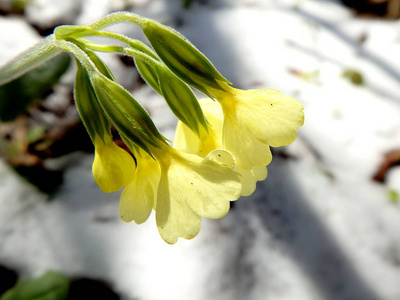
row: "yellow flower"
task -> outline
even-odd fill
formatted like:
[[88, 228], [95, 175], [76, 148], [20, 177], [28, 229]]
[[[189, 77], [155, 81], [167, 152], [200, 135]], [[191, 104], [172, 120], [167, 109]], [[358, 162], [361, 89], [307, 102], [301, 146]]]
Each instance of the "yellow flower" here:
[[256, 182], [265, 180], [268, 174], [266, 166], [262, 167], [253, 167], [250, 171], [244, 169], [237, 165], [233, 169], [240, 175], [240, 179], [242, 184], [242, 190], [241, 195], [244, 196], [248, 196], [252, 194], [255, 190], [256, 188]]
[[161, 168], [161, 179], [159, 184], [156, 211], [156, 220], [159, 232], [163, 239], [168, 243], [172, 244], [176, 242], [179, 237], [190, 239], [197, 235], [201, 226], [201, 217], [212, 219], [218, 219], [223, 217], [228, 213], [230, 206], [230, 201], [239, 199], [241, 190], [241, 183], [236, 173], [230, 168], [233, 163], [233, 159], [229, 152], [219, 150], [209, 153], [204, 159], [196, 155], [183, 153], [171, 148], [159, 161]]
[[[207, 133], [203, 128], [200, 132], [199, 136], [195, 134], [186, 125], [181, 122], [178, 122], [174, 142], [174, 147], [184, 152], [194, 154], [203, 157], [213, 150], [223, 148], [222, 143], [223, 113], [219, 103], [210, 99], [200, 99], [199, 101], [205, 115], [209, 123], [209, 130]], [[257, 181], [264, 180], [267, 176], [267, 170], [265, 166], [261, 167], [255, 167], [250, 170], [245, 170], [240, 164], [240, 162], [236, 162], [233, 168], [234, 171], [238, 173], [242, 184], [241, 196], [246, 196], [250, 195], [255, 191]], [[229, 151], [231, 149], [225, 149]]]
[[133, 178], [129, 184], [125, 187], [121, 195], [119, 210], [121, 219], [126, 222], [129, 222], [133, 220], [138, 224], [144, 223], [148, 218], [152, 210], [156, 205], [158, 184], [159, 184], [161, 173], [160, 166], [158, 162], [144, 151], [139, 149], [135, 153], [137, 164], [135, 172], [134, 170]]
[[228, 150], [233, 153], [238, 165], [244, 169], [249, 171], [256, 166], [261, 167], [269, 164], [272, 158], [269, 146], [277, 147], [290, 144], [295, 140], [297, 129], [304, 124], [304, 120], [303, 105], [295, 99], [287, 96], [274, 89], [246, 90], [242, 90], [233, 88], [224, 83], [220, 83], [223, 90], [210, 88], [209, 89], [221, 105], [224, 117], [222, 140], [223, 148]]
[[107, 193], [120, 190], [120, 189], [131, 181], [134, 170], [135, 163], [131, 155], [126, 151], [115, 144], [110, 138], [108, 139], [105, 138], [105, 142], [98, 136], [95, 137], [95, 153], [92, 171], [95, 181], [102, 190]]
[[137, 157], [137, 167], [132, 181], [125, 187], [120, 200], [120, 214], [122, 219], [127, 222], [134, 220], [137, 224], [146, 221], [151, 212], [152, 208], [156, 211], [156, 222], [161, 237], [168, 243], [172, 244], [176, 243], [179, 237], [190, 239], [196, 236], [200, 230], [202, 217], [213, 219], [221, 218], [228, 213], [231, 201], [240, 197], [241, 183], [235, 172], [230, 169], [233, 163], [233, 158], [230, 153], [220, 150], [212, 152], [203, 159], [195, 155], [183, 153], [167, 145], [165, 149], [152, 148], [155, 159], [143, 152]]

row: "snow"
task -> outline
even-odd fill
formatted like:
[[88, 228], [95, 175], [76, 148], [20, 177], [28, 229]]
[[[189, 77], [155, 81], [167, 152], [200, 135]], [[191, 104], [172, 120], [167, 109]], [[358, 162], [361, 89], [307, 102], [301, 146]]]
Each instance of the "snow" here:
[[[200, 235], [191, 241], [181, 240], [174, 246], [166, 245], [158, 235], [153, 215], [144, 225], [124, 224], [118, 217], [118, 193], [104, 194], [96, 186], [91, 175], [92, 156], [76, 153], [68, 156], [64, 183], [59, 192], [50, 199], [22, 180], [4, 163], [0, 162], [0, 262], [17, 269], [25, 276], [39, 275], [49, 269], [60, 270], [71, 276], [84, 275], [107, 280], [122, 296], [146, 300], [167, 299], [280, 299], [377, 299], [394, 300], [400, 298], [400, 205], [388, 199], [388, 191], [395, 190], [400, 194], [400, 172], [398, 167], [391, 168], [384, 185], [371, 180], [386, 152], [400, 147], [400, 61], [398, 57], [400, 42], [400, 21], [357, 18], [337, 1], [274, 1], [270, 0], [212, 1], [207, 5], [194, 3], [189, 10], [180, 9], [180, 1], [130, 1], [136, 12], [170, 24], [190, 39], [235, 86], [245, 89], [271, 87], [297, 98], [304, 104], [306, 121], [294, 143], [284, 149], [290, 158], [283, 158], [278, 149], [270, 166], [267, 180], [259, 184], [255, 193], [236, 202], [231, 212], [223, 220], [204, 220]], [[35, 11], [35, 20], [50, 21], [74, 17], [74, 23], [85, 24], [122, 5], [117, 1], [86, 1], [81, 14], [67, 14], [77, 2], [59, 1], [56, 10], [39, 10], [34, 5], [27, 11]], [[25, 20], [0, 17], [0, 33], [1, 47], [0, 64], [38, 40]], [[160, 129], [172, 140], [176, 121], [158, 95], [144, 87], [134, 92], [134, 96], [150, 111]], [[126, 86], [136, 77], [111, 57], [110, 62]], [[342, 76], [345, 69], [355, 69], [363, 75], [365, 84], [356, 86]], [[124, 25], [118, 29], [136, 36], [138, 32]], [[310, 76], [296, 76], [293, 70]]]
[[36, 43], [40, 41], [40, 37], [32, 27], [27, 24], [24, 20], [18, 17], [14, 17], [10, 18], [0, 18], [0, 25], [2, 30], [0, 32], [0, 38], [2, 42], [2, 48], [0, 54], [0, 66], [6, 61], [11, 59], [15, 56], [27, 49]]

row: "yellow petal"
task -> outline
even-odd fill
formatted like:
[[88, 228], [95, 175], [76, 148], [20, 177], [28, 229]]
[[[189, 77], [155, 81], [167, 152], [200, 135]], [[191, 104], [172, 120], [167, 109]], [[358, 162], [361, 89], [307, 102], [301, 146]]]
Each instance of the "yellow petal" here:
[[228, 152], [216, 149], [217, 153], [211, 153], [203, 159], [197, 156], [188, 154], [181, 153], [182, 160], [174, 160], [170, 167], [168, 174], [171, 186], [176, 187], [176, 196], [184, 198], [194, 212], [202, 217], [214, 219], [221, 218], [227, 214], [230, 206], [229, 202], [240, 197], [241, 187], [240, 180], [235, 172], [229, 168], [232, 164], [233, 160]]
[[215, 131], [220, 133], [220, 135], [222, 131], [223, 117], [223, 111], [221, 106], [219, 102], [217, 101], [212, 100], [208, 98], [204, 98], [199, 100], [199, 102], [208, 121], [213, 127]]
[[253, 167], [251, 171], [254, 177], [257, 181], [261, 181], [265, 180], [268, 174], [268, 171], [266, 167]]
[[193, 238], [198, 232], [200, 228], [200, 217], [215, 219], [221, 218], [227, 214], [229, 210], [231, 200], [235, 200], [240, 197], [241, 187], [240, 181], [236, 173], [231, 169], [224, 165], [232, 165], [233, 159], [229, 153], [222, 150], [216, 150], [219, 152], [213, 153], [203, 159], [195, 155], [176, 152], [171, 156], [168, 163], [162, 163], [162, 173], [158, 196], [156, 212], [156, 219], [160, 234], [169, 243], [175, 243], [178, 237], [189, 238]]
[[241, 195], [244, 196], [248, 196], [252, 194], [255, 190], [257, 181], [261, 181], [266, 179], [267, 175], [267, 168], [265, 167], [254, 167], [250, 170], [252, 171], [241, 169], [239, 165], [235, 165], [233, 169], [234, 171], [238, 173], [242, 184], [242, 188]]
[[[211, 128], [216, 130], [209, 135], [215, 134], [215, 139], [219, 141], [215, 143], [217, 149], [222, 148], [222, 139], [221, 139], [223, 119], [223, 112], [221, 106], [218, 102], [207, 99], [198, 100], [209, 123]], [[267, 170], [265, 166], [244, 169], [240, 166], [242, 161], [235, 162], [234, 170], [240, 175], [239, 177], [242, 184], [242, 190], [241, 195], [246, 196], [250, 195], [255, 191], [257, 181], [264, 180], [267, 176]], [[187, 126], [180, 122], [178, 124], [174, 142], [176, 148], [185, 152], [195, 154], [203, 157], [202, 152], [198, 150], [203, 147], [199, 146], [202, 142], [200, 138], [190, 130]], [[213, 151], [214, 155], [210, 159], [219, 159], [216, 155], [219, 151]], [[226, 164], [233, 164], [233, 160]], [[247, 151], [253, 151], [253, 147]], [[265, 150], [265, 145], [261, 147]], [[228, 158], [234, 158], [229, 155]], [[259, 141], [255, 141], [258, 145]], [[266, 153], [269, 153], [268, 148]]]
[[195, 154], [201, 157], [205, 156], [211, 151], [222, 147], [221, 137], [222, 131], [222, 110], [219, 103], [210, 99], [201, 99], [199, 101], [205, 115], [209, 124], [207, 133], [203, 127], [199, 126], [200, 132], [200, 136], [194, 133], [183, 123], [179, 120], [176, 130], [173, 146], [181, 151], [188, 153]]
[[252, 194], [255, 191], [256, 187], [256, 183], [257, 181], [252, 174], [251, 171], [245, 170], [237, 166], [235, 166], [234, 170], [241, 176], [239, 176], [242, 186], [241, 196], [248, 196]]
[[[176, 183], [171, 185], [171, 182], [167, 174], [163, 173], [161, 177], [158, 192], [156, 212], [156, 221], [159, 232], [164, 241], [170, 244], [176, 243], [179, 237], [182, 237], [188, 239], [194, 238], [200, 230], [201, 224], [201, 217], [192, 211], [192, 210], [186, 202], [184, 196], [177, 192], [177, 188]], [[186, 179], [181, 178], [181, 182]]]
[[247, 128], [243, 123], [239, 123], [233, 116], [227, 116], [224, 121], [223, 138], [223, 148], [229, 150], [234, 156], [236, 160], [236, 164], [242, 168], [249, 171], [255, 166], [265, 166], [269, 164], [272, 158], [272, 155], [268, 145], [260, 141], [254, 136], [252, 131]]
[[182, 122], [178, 121], [173, 142], [173, 147], [181, 151], [188, 153], [189, 153], [200, 155], [198, 154], [200, 147], [200, 140], [198, 136], [186, 125]]
[[271, 89], [251, 90], [245, 91], [234, 89], [234, 96], [238, 99], [236, 107], [236, 112], [237, 122], [243, 122], [248, 129], [258, 140], [271, 146], [276, 147], [290, 144], [296, 139], [296, 132], [299, 127], [303, 125], [304, 121], [303, 105], [295, 99], [285, 95], [276, 90]]
[[113, 142], [104, 143], [100, 138], [95, 138], [95, 154], [92, 171], [95, 181], [102, 190], [107, 193], [120, 190], [124, 186], [128, 184], [132, 179], [135, 167], [135, 163], [131, 155], [126, 151], [118, 146]]
[[119, 209], [121, 219], [126, 222], [129, 222], [133, 220], [138, 224], [144, 223], [148, 218], [156, 204], [156, 199], [158, 186], [161, 174], [159, 163], [148, 155], [147, 153], [143, 152], [141, 156], [136, 155], [137, 163], [137, 167], [132, 180], [124, 189], [121, 195]]

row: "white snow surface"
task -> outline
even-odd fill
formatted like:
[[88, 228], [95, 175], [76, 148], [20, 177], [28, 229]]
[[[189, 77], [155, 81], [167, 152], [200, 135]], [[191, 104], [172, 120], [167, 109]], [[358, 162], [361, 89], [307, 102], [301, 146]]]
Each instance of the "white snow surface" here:
[[[389, 171], [386, 183], [376, 183], [372, 179], [386, 152], [400, 147], [400, 21], [360, 19], [337, 1], [241, 0], [200, 1], [187, 10], [181, 9], [181, 1], [154, 0], [150, 1], [88, 1], [80, 7], [81, 13], [75, 13], [78, 1], [55, 1], [41, 0], [27, 10], [34, 20], [51, 24], [60, 19], [79, 24], [95, 21], [103, 13], [122, 8], [127, 3], [139, 13], [169, 24], [189, 38], [236, 87], [245, 89], [271, 87], [297, 98], [304, 104], [306, 120], [295, 142], [284, 149], [290, 157], [280, 155], [282, 149], [277, 149], [266, 180], [260, 183], [252, 196], [238, 200], [229, 214], [221, 220], [204, 220], [200, 234], [193, 241], [181, 240], [173, 246], [164, 243], [158, 234], [153, 214], [144, 225], [122, 223], [118, 215], [118, 193], [104, 194], [95, 184], [91, 174], [92, 156], [76, 153], [62, 159], [66, 167], [64, 183], [57, 194], [49, 198], [21, 179], [4, 162], [0, 162], [0, 263], [16, 269], [26, 277], [37, 276], [48, 270], [59, 270], [71, 276], [87, 276], [106, 280], [127, 299], [154, 300], [248, 299], [253, 300], [375, 299], [400, 300], [400, 204], [389, 200], [388, 191], [400, 191], [400, 170], [397, 166]], [[0, 17], [0, 65], [38, 40], [28, 22], [21, 18]], [[172, 139], [176, 121], [162, 99], [144, 86], [133, 94], [151, 113], [156, 123], [165, 135]], [[364, 77], [364, 85], [354, 85], [341, 75], [347, 68], [359, 71]], [[117, 27], [124, 33], [139, 36], [138, 31], [125, 24]], [[115, 62], [113, 71], [128, 74], [129, 70]], [[135, 77], [131, 75], [120, 75], [121, 80]]]

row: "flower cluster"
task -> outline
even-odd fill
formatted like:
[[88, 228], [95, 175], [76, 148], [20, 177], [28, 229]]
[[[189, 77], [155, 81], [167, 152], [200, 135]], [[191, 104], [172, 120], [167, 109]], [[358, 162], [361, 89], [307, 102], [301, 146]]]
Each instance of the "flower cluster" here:
[[[296, 131], [304, 123], [303, 106], [298, 101], [273, 89], [247, 90], [235, 89], [215, 68], [207, 58], [184, 37], [173, 29], [149, 19], [128, 12], [119, 12], [108, 15], [96, 22], [86, 26], [60, 26], [40, 44], [30, 50], [21, 61], [18, 57], [0, 70], [0, 84], [16, 77], [62, 51], [72, 54], [77, 64], [77, 71], [74, 92], [75, 102], [81, 118], [95, 147], [95, 152], [92, 170], [95, 181], [104, 192], [111, 192], [123, 189], [120, 200], [120, 216], [123, 221], [141, 224], [147, 220], [153, 210], [160, 235], [168, 244], [176, 243], [179, 237], [190, 239], [197, 235], [201, 226], [201, 218], [219, 219], [226, 215], [230, 207], [230, 202], [253, 193], [257, 182], [267, 177], [267, 166], [272, 158], [270, 148], [290, 144], [296, 137]], [[163, 97], [179, 120], [173, 145], [159, 132], [148, 114], [129, 92], [116, 82], [111, 72], [95, 52], [116, 52], [132, 57], [139, 72], [146, 82]], [[130, 22], [140, 27], [149, 42], [150, 46], [138, 40], [105, 30], [104, 27], [117, 22]], [[129, 152], [116, 145], [111, 134], [111, 123], [117, 129]], [[110, 38], [110, 44], [100, 44], [89, 40], [92, 35]], [[193, 93], [192, 88], [204, 93], [208, 98], [198, 100]]]

